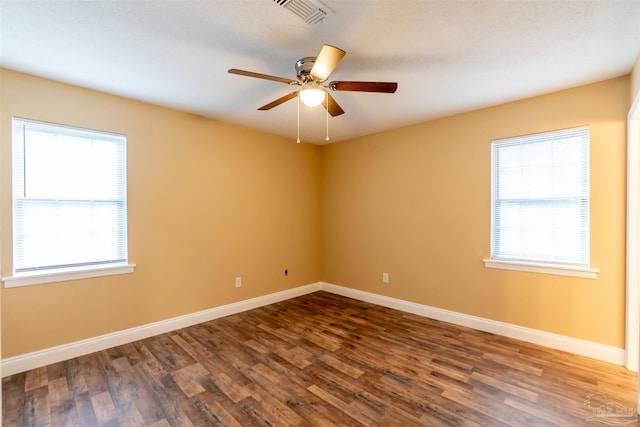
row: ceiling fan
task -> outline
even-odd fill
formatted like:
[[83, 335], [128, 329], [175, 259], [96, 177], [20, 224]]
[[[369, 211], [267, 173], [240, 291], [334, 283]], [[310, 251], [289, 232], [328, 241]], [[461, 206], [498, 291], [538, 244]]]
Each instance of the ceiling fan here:
[[287, 101], [299, 96], [301, 101], [307, 105], [314, 106], [322, 104], [331, 116], [342, 115], [344, 111], [326, 89], [337, 91], [349, 91], [394, 93], [397, 88], [397, 83], [393, 82], [340, 81], [334, 81], [324, 84], [344, 56], [346, 52], [336, 47], [325, 44], [317, 57], [305, 57], [298, 60], [295, 64], [295, 68], [297, 75], [297, 80], [231, 68], [228, 73], [280, 82], [299, 87], [297, 90], [283, 96], [257, 109], [260, 110], [269, 110]]

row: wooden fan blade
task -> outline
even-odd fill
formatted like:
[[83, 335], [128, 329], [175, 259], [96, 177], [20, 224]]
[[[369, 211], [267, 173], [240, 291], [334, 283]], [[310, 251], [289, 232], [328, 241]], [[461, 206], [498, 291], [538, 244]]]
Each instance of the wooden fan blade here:
[[257, 109], [260, 110], [269, 110], [285, 102], [298, 96], [299, 91], [295, 91], [291, 93], [290, 93], [275, 100]]
[[327, 79], [344, 56], [346, 52], [340, 49], [330, 45], [324, 45], [320, 52], [310, 73], [316, 80], [321, 82]]
[[228, 73], [246, 76], [251, 77], [264, 79], [269, 80], [276, 81], [289, 84], [297, 84], [299, 83], [295, 80], [264, 74], [248, 71], [236, 69], [228, 69]]
[[344, 114], [344, 111], [335, 100], [328, 92], [325, 99], [322, 104], [324, 108], [328, 110], [329, 114], [333, 117], [343, 114]]
[[334, 81], [329, 84], [328, 87], [336, 91], [356, 91], [371, 92], [394, 93], [397, 89], [397, 83], [393, 82], [371, 82], [349, 81]]

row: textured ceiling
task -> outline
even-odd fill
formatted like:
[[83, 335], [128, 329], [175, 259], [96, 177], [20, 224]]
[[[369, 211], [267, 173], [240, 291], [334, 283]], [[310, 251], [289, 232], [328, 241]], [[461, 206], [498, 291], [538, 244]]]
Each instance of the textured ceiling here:
[[[321, 23], [310, 25], [272, 0], [146, 1], [21, 1], [0, 0], [0, 65], [7, 68], [178, 109], [282, 135], [295, 140], [297, 103], [295, 99], [266, 112], [257, 108], [293, 90], [282, 83], [228, 74], [229, 67], [286, 77], [295, 77], [294, 62], [304, 56], [316, 56], [325, 42], [348, 52], [329, 80], [397, 81], [399, 86], [394, 95], [351, 92], [332, 93], [347, 114], [329, 119], [331, 142], [335, 142], [452, 114], [629, 74], [640, 50], [640, 0], [561, 1], [477, 0], [322, 0], [333, 12]], [[319, 144], [325, 143], [325, 110], [301, 106], [301, 140]]]

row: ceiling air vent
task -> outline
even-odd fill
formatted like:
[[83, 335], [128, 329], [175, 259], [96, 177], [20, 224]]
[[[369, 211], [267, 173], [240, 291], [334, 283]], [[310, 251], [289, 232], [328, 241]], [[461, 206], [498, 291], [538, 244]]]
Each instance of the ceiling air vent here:
[[321, 23], [328, 15], [334, 15], [334, 12], [321, 2], [318, 0], [273, 0], [274, 2], [293, 13], [301, 19], [307, 24], [311, 25]]

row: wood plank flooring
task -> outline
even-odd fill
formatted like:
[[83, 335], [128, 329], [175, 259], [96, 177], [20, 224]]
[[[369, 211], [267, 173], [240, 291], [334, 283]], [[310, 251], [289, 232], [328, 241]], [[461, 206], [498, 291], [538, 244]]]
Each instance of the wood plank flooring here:
[[[614, 421], [633, 421], [635, 417], [636, 375], [618, 366], [349, 299], [322, 291], [312, 294], [3, 378], [3, 424], [7, 426], [360, 426], [557, 426], [602, 425], [605, 418], [590, 419], [598, 407], [610, 403], [632, 410], [632, 414]], [[591, 395], [591, 406], [584, 405]]]

